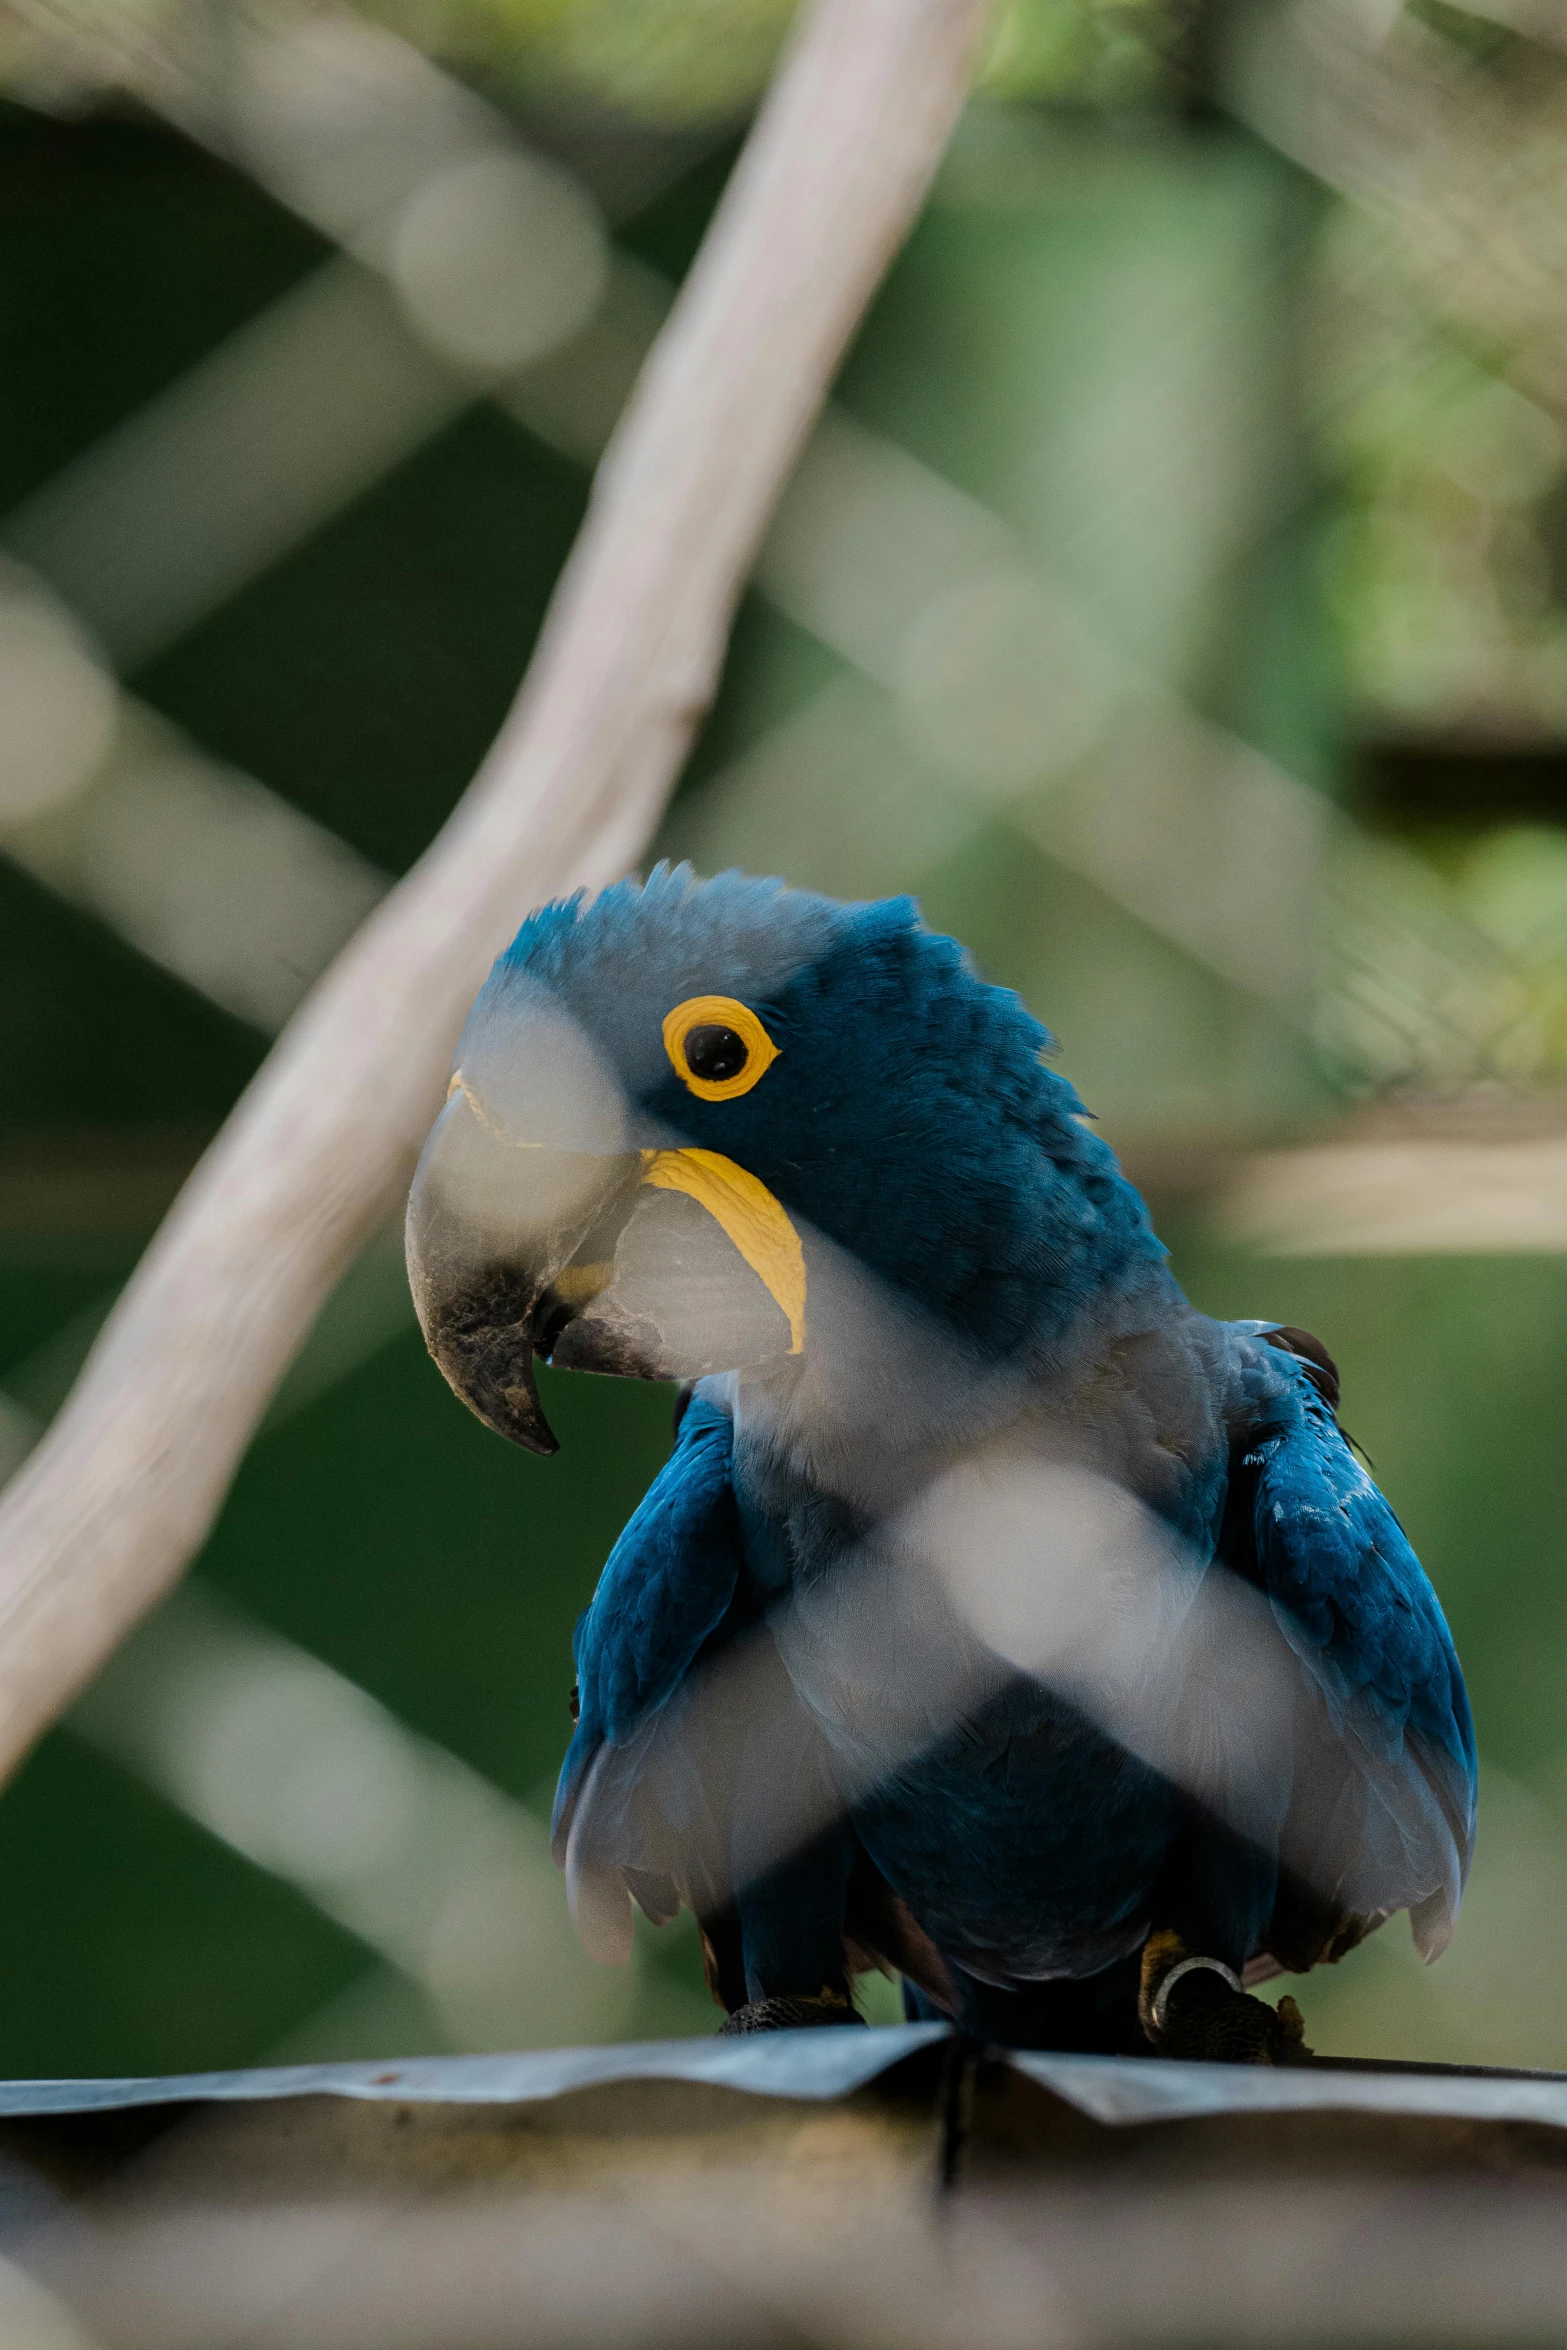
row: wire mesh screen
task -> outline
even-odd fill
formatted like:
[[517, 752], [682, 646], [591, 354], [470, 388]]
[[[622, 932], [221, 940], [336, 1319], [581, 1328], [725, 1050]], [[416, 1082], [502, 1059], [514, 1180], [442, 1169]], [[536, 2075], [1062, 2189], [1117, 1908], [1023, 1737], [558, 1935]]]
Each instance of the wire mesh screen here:
[[[1331, 1331], [1348, 1415], [1436, 1574], [1478, 1694], [1488, 1822], [1458, 1940], [1434, 1973], [1388, 1932], [1312, 1983], [1313, 2039], [1331, 2052], [1543, 2065], [1567, 2061], [1553, 1959], [1567, 1914], [1556, 1409], [1564, 1337], [1567, 668], [1560, 202], [1567, 170], [1567, 34], [1553, 7], [1322, 0], [1212, 8], [1017, 0], [996, 18], [973, 106], [760, 550], [720, 696], [658, 846], [708, 872], [736, 865], [854, 899], [911, 892], [1051, 1025], [1066, 1069], [1149, 1194], [1200, 1303]], [[759, 5], [429, 10], [40, 5], [4, 17], [7, 407], [0, 428], [0, 832], [6, 981], [0, 1467], [17, 1467], [50, 1419], [157, 1211], [313, 981], [439, 825], [506, 705], [615, 425], [710, 213], [789, 12]], [[420, 1353], [398, 1243], [388, 1238], [343, 1283], [277, 1403], [193, 1584], [128, 1644], [6, 1801], [0, 1855], [12, 1883], [0, 2069], [109, 2072], [693, 2034], [712, 2028], [691, 1922], [637, 1930], [629, 1967], [595, 1969], [577, 1947], [544, 1824], [568, 1720], [571, 1619], [667, 1444], [668, 1395], [555, 1378], [560, 1464], [506, 1457], [460, 1415]], [[896, 1987], [867, 1975], [865, 2011], [892, 2021]]]

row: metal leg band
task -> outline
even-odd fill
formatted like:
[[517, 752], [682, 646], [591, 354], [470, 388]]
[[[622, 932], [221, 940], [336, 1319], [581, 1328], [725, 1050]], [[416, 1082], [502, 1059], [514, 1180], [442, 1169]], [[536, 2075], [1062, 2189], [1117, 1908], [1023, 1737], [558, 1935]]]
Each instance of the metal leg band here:
[[1229, 1966], [1215, 1959], [1202, 1956], [1188, 1956], [1171, 1967], [1161, 1980], [1152, 2002], [1151, 2012], [1156, 2035], [1163, 2036], [1169, 1997], [1175, 1986], [1184, 1976], [1199, 1970], [1212, 1971], [1219, 1975], [1231, 1989], [1239, 1993], [1244, 1989], [1241, 1979]]

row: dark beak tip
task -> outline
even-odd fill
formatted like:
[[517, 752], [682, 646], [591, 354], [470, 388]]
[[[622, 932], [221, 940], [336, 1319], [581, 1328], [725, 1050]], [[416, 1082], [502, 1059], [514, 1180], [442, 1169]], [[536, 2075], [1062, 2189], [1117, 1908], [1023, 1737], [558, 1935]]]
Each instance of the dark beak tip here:
[[522, 1448], [539, 1457], [547, 1458], [556, 1455], [560, 1449], [559, 1440], [541, 1419], [526, 1426], [519, 1425], [504, 1432]]
[[489, 1348], [453, 1344], [448, 1333], [438, 1329], [426, 1332], [428, 1352], [454, 1394], [493, 1432], [541, 1458], [554, 1455], [561, 1448], [538, 1399], [526, 1334], [509, 1333], [498, 1362]]
[[460, 1387], [457, 1391], [486, 1425], [515, 1445], [539, 1457], [551, 1457], [561, 1449], [530, 1384], [527, 1388], [510, 1385], [503, 1387], [491, 1386], [487, 1393]]
[[519, 1448], [539, 1457], [551, 1457], [560, 1450], [559, 1441], [535, 1401], [514, 1403], [510, 1396], [477, 1394], [449, 1380], [459, 1398], [486, 1427]]

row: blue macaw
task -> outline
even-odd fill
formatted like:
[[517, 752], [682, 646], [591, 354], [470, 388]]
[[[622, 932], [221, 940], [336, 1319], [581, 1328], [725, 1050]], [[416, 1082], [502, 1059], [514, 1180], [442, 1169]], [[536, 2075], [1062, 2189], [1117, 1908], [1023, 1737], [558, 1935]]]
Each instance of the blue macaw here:
[[555, 1829], [583, 1936], [605, 1956], [628, 1948], [631, 1896], [656, 1920], [691, 1905], [727, 2030], [856, 2021], [851, 1978], [872, 1965], [902, 1976], [906, 2009], [1011, 2045], [1297, 2061], [1300, 2011], [1255, 1999], [1246, 1984], [1335, 1958], [1400, 1909], [1428, 1957], [1449, 1937], [1472, 1850], [1477, 1772], [1470, 1707], [1443, 1612], [1395, 1517], [1337, 1427], [1338, 1375], [1318, 1340], [1270, 1322], [1215, 1322], [1185, 1300], [1137, 1195], [1049, 1055], [1047, 1033], [905, 900], [847, 906], [770, 881], [660, 867], [650, 877], [532, 914], [478, 996], [409, 1200], [409, 1274], [430, 1351], [455, 1390], [494, 1428], [537, 1453], [553, 1451], [532, 1362], [682, 1383], [674, 1450], [616, 1545], [576, 1634], [577, 1724], [560, 1780]]

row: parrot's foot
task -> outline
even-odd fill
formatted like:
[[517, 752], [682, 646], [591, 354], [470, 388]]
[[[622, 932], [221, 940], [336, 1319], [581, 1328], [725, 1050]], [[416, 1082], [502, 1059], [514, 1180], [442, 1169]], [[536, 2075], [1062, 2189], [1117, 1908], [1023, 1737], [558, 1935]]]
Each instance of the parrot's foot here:
[[719, 2036], [730, 2036], [769, 2031], [843, 2025], [863, 2025], [863, 2020], [847, 1998], [825, 1987], [820, 1994], [809, 1996], [785, 1996], [752, 2001], [732, 2012], [721, 2026]]
[[1285, 1995], [1275, 2008], [1246, 1992], [1230, 1968], [1220, 1962], [1190, 1954], [1173, 1934], [1152, 1936], [1145, 1952], [1140, 2014], [1147, 2037], [1163, 2055], [1181, 2059], [1282, 2066], [1310, 2063], [1313, 2052], [1304, 2044], [1304, 2020], [1295, 1998]]
[[1209, 1967], [1187, 1973], [1171, 1989], [1157, 2046], [1162, 2054], [1177, 2058], [1286, 2067], [1310, 2062], [1312, 2053], [1304, 2044], [1304, 2022], [1297, 2002], [1286, 1994], [1275, 2007], [1231, 1985]]

